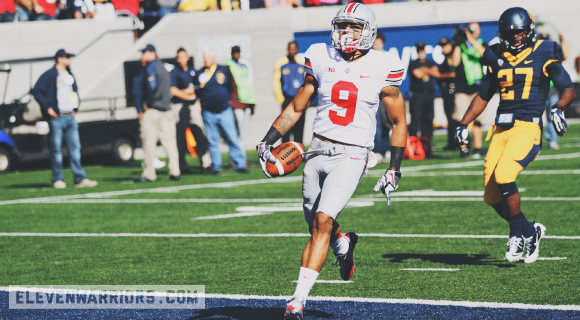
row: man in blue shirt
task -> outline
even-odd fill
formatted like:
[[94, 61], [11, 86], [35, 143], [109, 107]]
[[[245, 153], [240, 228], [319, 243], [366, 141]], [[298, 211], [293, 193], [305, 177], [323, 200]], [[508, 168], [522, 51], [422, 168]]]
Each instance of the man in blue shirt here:
[[155, 158], [155, 150], [159, 139], [168, 156], [169, 176], [170, 180], [178, 180], [180, 176], [176, 138], [176, 132], [175, 119], [171, 111], [170, 78], [169, 72], [165, 68], [162, 63], [158, 62], [156, 51], [153, 45], [148, 44], [142, 51], [141, 61], [145, 65], [140, 76], [140, 81], [134, 89], [135, 97], [135, 103], [140, 121], [143, 144], [145, 155], [144, 164], [145, 162], [144, 170], [140, 178], [134, 180], [137, 182], [156, 181], [156, 177], [155, 168], [153, 163]]
[[75, 187], [96, 187], [98, 182], [86, 179], [86, 174], [81, 165], [81, 147], [78, 126], [74, 116], [78, 109], [80, 102], [77, 85], [70, 68], [73, 55], [60, 48], [55, 55], [56, 65], [41, 75], [31, 92], [41, 108], [42, 113], [49, 125], [50, 131], [49, 136], [52, 170], [53, 174], [52, 179], [54, 188], [59, 189], [66, 188], [62, 170], [62, 159], [61, 146], [64, 138], [69, 151], [70, 166], [74, 176]]
[[219, 148], [220, 134], [220, 129], [224, 134], [224, 139], [229, 146], [231, 159], [235, 164], [235, 171], [243, 173], [248, 172], [246, 165], [246, 157], [245, 153], [239, 146], [234, 114], [230, 105], [230, 96], [233, 90], [233, 83], [231, 74], [228, 68], [220, 65], [216, 65], [215, 56], [212, 51], [206, 51], [203, 56], [204, 62], [204, 67], [198, 71], [193, 79], [194, 85], [199, 87], [195, 92], [200, 99], [202, 110], [202, 114], [208, 140], [210, 153], [212, 164], [211, 170], [213, 174], [220, 174], [222, 169], [222, 163], [221, 152]]
[[[304, 82], [304, 60], [298, 57], [297, 58], [298, 49], [298, 45], [296, 41], [291, 41], [288, 45], [287, 50], [288, 54], [276, 61], [273, 83], [275, 96], [281, 105], [281, 110], [284, 110], [293, 99]], [[282, 143], [290, 141], [290, 133], [293, 133], [293, 141], [302, 143], [306, 111], [302, 115], [298, 121], [287, 134], [282, 137]]]
[[211, 165], [210, 155], [207, 151], [207, 140], [205, 136], [205, 129], [201, 114], [201, 109], [199, 103], [195, 103], [196, 97], [193, 84], [193, 76], [195, 76], [195, 70], [189, 67], [188, 62], [190, 58], [187, 52], [184, 48], [179, 48], [176, 55], [177, 66], [170, 72], [171, 80], [170, 92], [172, 96], [172, 109], [177, 120], [176, 132], [177, 136], [177, 144], [179, 156], [179, 163], [181, 174], [192, 173], [185, 159], [187, 149], [186, 134], [186, 129], [189, 127], [197, 144], [195, 148], [199, 158], [202, 172], [209, 169]]

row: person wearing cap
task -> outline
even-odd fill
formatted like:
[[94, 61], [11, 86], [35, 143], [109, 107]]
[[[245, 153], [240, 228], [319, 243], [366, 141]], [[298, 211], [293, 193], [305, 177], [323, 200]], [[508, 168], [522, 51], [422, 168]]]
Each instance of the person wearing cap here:
[[417, 59], [409, 62], [408, 72], [411, 81], [410, 86], [411, 96], [409, 104], [411, 119], [408, 131], [408, 136], [417, 136], [420, 124], [421, 137], [428, 137], [430, 143], [433, 133], [434, 103], [434, 96], [435, 88], [433, 79], [440, 77], [439, 69], [433, 60], [428, 60], [424, 42], [419, 42], [415, 45], [417, 52]]
[[440, 89], [443, 102], [444, 110], [448, 123], [448, 135], [447, 144], [444, 150], [456, 150], [457, 148], [454, 139], [456, 124], [452, 117], [455, 107], [455, 73], [454, 68], [452, 65], [452, 60], [451, 56], [453, 51], [453, 46], [450, 39], [447, 37], [442, 37], [438, 44], [441, 48], [444, 58], [443, 62], [439, 66], [440, 77], [438, 79], [438, 84]]
[[85, 170], [81, 167], [81, 147], [78, 126], [74, 116], [78, 110], [80, 102], [77, 85], [70, 68], [73, 55], [60, 48], [55, 55], [55, 66], [42, 74], [30, 92], [39, 104], [44, 118], [49, 123], [49, 138], [52, 173], [52, 181], [54, 188], [60, 189], [67, 188], [64, 180], [61, 147], [63, 139], [65, 141], [69, 152], [70, 166], [73, 173], [75, 187], [96, 187], [98, 182], [87, 179]]
[[241, 52], [240, 47], [236, 45], [231, 48], [231, 54], [232, 58], [226, 61], [223, 65], [229, 68], [234, 80], [234, 90], [232, 96], [231, 103], [234, 113], [238, 130], [239, 143], [242, 150], [245, 150], [244, 143], [247, 121], [250, 115], [253, 115], [256, 102], [252, 71], [251, 66], [248, 61], [240, 60]]
[[[281, 107], [282, 112], [288, 106], [304, 82], [304, 60], [303, 56], [298, 56], [298, 44], [295, 40], [288, 42], [287, 49], [287, 55], [277, 60], [274, 67], [273, 82], [274, 94]], [[290, 141], [290, 135], [293, 135], [293, 141], [303, 143], [303, 136], [306, 112], [304, 112], [296, 123], [282, 138], [282, 143]]]
[[171, 81], [169, 73], [158, 59], [155, 47], [149, 44], [141, 50], [141, 60], [144, 67], [141, 72], [140, 81], [134, 91], [135, 95], [135, 103], [140, 121], [143, 149], [145, 154], [144, 163], [144, 170], [142, 174], [135, 182], [140, 182], [155, 181], [157, 177], [156, 174], [154, 164], [157, 142], [160, 141], [168, 157], [169, 177], [170, 180], [179, 180], [180, 174], [176, 136], [176, 130], [175, 119], [171, 110], [171, 96], [170, 91]]

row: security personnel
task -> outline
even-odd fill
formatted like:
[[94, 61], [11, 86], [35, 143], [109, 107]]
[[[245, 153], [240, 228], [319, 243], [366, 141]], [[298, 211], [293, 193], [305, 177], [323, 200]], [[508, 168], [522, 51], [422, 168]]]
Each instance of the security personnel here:
[[410, 62], [408, 69], [410, 75], [411, 81], [410, 87], [411, 91], [411, 98], [409, 104], [411, 119], [409, 127], [409, 136], [417, 136], [418, 126], [421, 125], [421, 136], [426, 137], [431, 141], [433, 130], [434, 106], [434, 78], [438, 78], [440, 74], [436, 65], [433, 61], [426, 58], [425, 44], [422, 42], [417, 42], [416, 47], [418, 58]]
[[[515, 7], [507, 10], [501, 15], [498, 27], [502, 51], [498, 57], [490, 48], [484, 50], [483, 59], [488, 68], [488, 73], [479, 92], [475, 97], [456, 130], [456, 142], [463, 148], [467, 147], [467, 125], [483, 111], [494, 94], [500, 88], [500, 101], [494, 126], [495, 130], [484, 164], [484, 176], [485, 188], [484, 201], [495, 209], [497, 213], [509, 223], [510, 231], [506, 260], [513, 262], [521, 259], [526, 248], [524, 263], [534, 263], [538, 258], [540, 240], [547, 229], [544, 225], [527, 220], [520, 208], [520, 194], [515, 181], [518, 174], [539, 154], [541, 147], [542, 116], [548, 95], [551, 80], [562, 93], [560, 99], [551, 108], [554, 130], [562, 136], [567, 125], [562, 110], [574, 100], [576, 95], [571, 79], [562, 66], [563, 55], [560, 45], [550, 40], [536, 40], [535, 24], [531, 14], [523, 8]], [[493, 126], [488, 133], [488, 140], [493, 131]]]
[[[288, 54], [277, 61], [275, 65], [275, 70], [273, 80], [274, 93], [278, 101], [281, 105], [282, 112], [292, 100], [304, 82], [304, 61], [297, 57], [298, 49], [298, 45], [296, 41], [292, 41], [288, 43], [287, 50]], [[294, 138], [293, 141], [301, 143], [303, 142], [303, 134], [305, 118], [305, 111], [298, 121], [288, 133], [282, 137], [282, 143], [290, 141], [290, 133], [292, 133]]]
[[455, 78], [456, 74], [452, 65], [452, 57], [453, 47], [449, 38], [445, 37], [440, 39], [439, 44], [445, 57], [443, 62], [439, 66], [440, 78], [438, 79], [438, 83], [443, 101], [444, 110], [448, 123], [448, 134], [447, 145], [443, 150], [453, 150], [457, 149], [454, 139], [456, 123], [452, 117], [455, 107]]

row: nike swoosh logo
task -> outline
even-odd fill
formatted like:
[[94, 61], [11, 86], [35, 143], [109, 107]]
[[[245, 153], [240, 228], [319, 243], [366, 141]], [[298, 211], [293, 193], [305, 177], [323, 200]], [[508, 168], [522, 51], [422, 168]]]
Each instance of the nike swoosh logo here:
[[532, 60], [528, 61], [524, 61], [524, 64], [528, 64], [534, 61]]
[[368, 78], [371, 76], [366, 76], [360, 75], [360, 78]]

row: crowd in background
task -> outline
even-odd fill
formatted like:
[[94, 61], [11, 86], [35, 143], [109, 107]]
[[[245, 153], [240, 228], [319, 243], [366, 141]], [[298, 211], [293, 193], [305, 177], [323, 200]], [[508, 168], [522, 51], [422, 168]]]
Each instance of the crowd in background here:
[[166, 13], [220, 10], [224, 11], [257, 9], [261, 8], [298, 7], [310, 7], [336, 5], [342, 5], [349, 2], [358, 2], [366, 4], [371, 4], [395, 2], [422, 1], [420, 0], [357, 0], [353, 1], [341, 0], [0, 0], [0, 22], [32, 21], [66, 19], [78, 19], [89, 18], [108, 19], [116, 16], [151, 17], [163, 17]]

